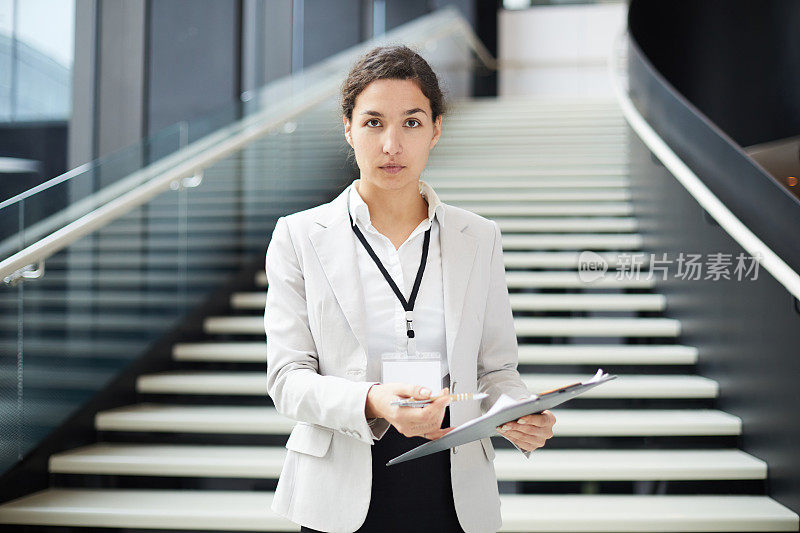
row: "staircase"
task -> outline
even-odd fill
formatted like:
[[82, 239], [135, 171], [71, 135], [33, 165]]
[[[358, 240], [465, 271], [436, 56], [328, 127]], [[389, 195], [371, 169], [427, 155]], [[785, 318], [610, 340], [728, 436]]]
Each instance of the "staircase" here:
[[[511, 97], [462, 101], [445, 120], [442, 139], [432, 153], [424, 176], [443, 200], [497, 221], [502, 231], [507, 280], [519, 343], [519, 371], [532, 393], [588, 378], [599, 367], [620, 377], [553, 411], [557, 419], [553, 438], [526, 462], [507, 440], [495, 436], [495, 466], [501, 491], [503, 531], [798, 531], [798, 515], [766, 495], [768, 464], [737, 448], [743, 429], [740, 418], [714, 408], [719, 384], [694, 373], [699, 349], [681, 344], [681, 322], [667, 317], [666, 299], [658, 293], [657, 276], [648, 279], [646, 263], [638, 279], [616, 279], [614, 272], [620, 254], [645, 253], [630, 201], [626, 127], [616, 104], [610, 101]], [[48, 467], [54, 481], [51, 488], [0, 505], [0, 524], [147, 529], [245, 531], [297, 531], [300, 527], [270, 513], [270, 500], [286, 454], [283, 445], [294, 423], [276, 412], [266, 394], [263, 315], [267, 285], [263, 271], [252, 280], [252, 290], [230, 295], [231, 314], [205, 318], [203, 342], [177, 343], [171, 355], [181, 370], [139, 376], [136, 387], [141, 402], [101, 412], [95, 418], [99, 442], [53, 455]], [[610, 264], [605, 278], [588, 284], [577, 275], [578, 257], [581, 251], [594, 250]], [[194, 192], [209, 203], [210, 217], [225, 216], [231, 206], [217, 190]], [[208, 246], [225, 246], [213, 239], [214, 224], [207, 220]], [[272, 209], [267, 198], [256, 198], [253, 205]]]

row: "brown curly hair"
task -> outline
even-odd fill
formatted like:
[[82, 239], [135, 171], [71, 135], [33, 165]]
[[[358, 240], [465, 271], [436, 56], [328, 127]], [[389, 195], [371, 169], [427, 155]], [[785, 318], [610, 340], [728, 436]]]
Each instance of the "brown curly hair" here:
[[446, 106], [443, 93], [436, 75], [426, 60], [408, 46], [402, 45], [386, 45], [373, 48], [356, 61], [342, 85], [341, 90], [341, 111], [343, 116], [352, 122], [352, 114], [357, 96], [373, 81], [381, 79], [408, 79], [413, 80], [430, 102], [433, 121], [445, 113]]

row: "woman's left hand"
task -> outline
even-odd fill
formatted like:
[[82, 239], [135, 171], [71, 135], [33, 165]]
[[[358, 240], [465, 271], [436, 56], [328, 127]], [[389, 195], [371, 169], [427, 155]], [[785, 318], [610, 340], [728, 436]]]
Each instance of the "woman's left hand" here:
[[508, 422], [502, 426], [497, 428], [498, 432], [511, 441], [518, 447], [526, 451], [532, 451], [543, 446], [547, 440], [553, 436], [552, 428], [556, 421], [555, 417], [548, 409], [541, 413], [528, 415], [519, 418], [515, 421]]

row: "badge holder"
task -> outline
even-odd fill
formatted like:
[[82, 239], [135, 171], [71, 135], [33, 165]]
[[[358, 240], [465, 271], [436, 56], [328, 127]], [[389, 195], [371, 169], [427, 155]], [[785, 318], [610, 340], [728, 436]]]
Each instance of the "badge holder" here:
[[381, 383], [409, 383], [415, 385], [421, 385], [430, 389], [432, 395], [438, 394], [442, 388], [442, 358], [440, 352], [418, 352], [413, 355], [403, 352], [386, 352], [381, 355], [382, 370]]

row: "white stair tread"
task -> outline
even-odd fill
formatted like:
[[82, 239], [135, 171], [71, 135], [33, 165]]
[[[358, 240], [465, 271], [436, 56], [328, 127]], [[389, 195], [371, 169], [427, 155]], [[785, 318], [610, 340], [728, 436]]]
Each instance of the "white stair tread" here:
[[666, 304], [665, 296], [658, 294], [540, 294], [514, 293], [509, 295], [512, 310], [562, 310], [566, 311], [589, 310], [621, 310], [660, 311], [664, 309]]
[[[628, 177], [628, 172], [621, 170], [598, 168], [589, 170], [569, 168], [546, 169], [531, 167], [525, 167], [516, 169], [509, 169], [501, 168], [493, 169], [488, 173], [494, 178], [508, 178], [524, 180], [531, 178], [575, 177], [588, 178], [601, 178], [610, 176], [619, 177]], [[435, 188], [440, 180], [455, 179], [461, 180], [466, 179], [485, 180], [487, 175], [485, 168], [469, 168], [459, 169], [430, 167], [425, 169], [421, 179], [429, 183]]]
[[[262, 434], [289, 434], [295, 422], [279, 413], [271, 406], [210, 406], [140, 403], [103, 411], [97, 414], [95, 419], [96, 429], [112, 431], [145, 431]], [[561, 436], [681, 436], [696, 435], [715, 436], [740, 434], [741, 420], [737, 417], [717, 410], [701, 409], [645, 409], [625, 410], [603, 409], [554, 409], [553, 413], [557, 418], [553, 434]]]
[[625, 364], [647, 365], [652, 364], [696, 364], [698, 357], [698, 351], [696, 347], [677, 345], [661, 345], [575, 344], [552, 345], [542, 344], [530, 344], [520, 343], [519, 348], [518, 359], [520, 364], [590, 364], [594, 365]]
[[[522, 251], [506, 250], [503, 255], [505, 268], [554, 268], [577, 269], [581, 253], [577, 251]], [[641, 264], [640, 277], [647, 277], [647, 266], [649, 262], [649, 256], [643, 252], [608, 252], [600, 251], [596, 253], [607, 263], [610, 268], [616, 268], [621, 260], [626, 261], [629, 266], [634, 259], [637, 265]], [[606, 277], [615, 276], [616, 274], [607, 273]]]
[[[693, 532], [702, 531], [798, 531], [798, 515], [767, 496], [731, 495], [523, 495], [501, 494], [502, 524], [500, 531], [530, 532], [671, 531]], [[298, 531], [300, 527], [269, 510], [274, 493], [265, 491], [244, 491], [53, 488], [37, 492], [0, 505], [0, 523], [61, 526], [248, 531]]]
[[677, 337], [680, 333], [680, 322], [674, 319], [662, 318], [514, 318], [516, 333], [521, 336], [592, 336], [605, 337], [628, 336], [647, 337], [651, 336], [664, 337]]
[[209, 334], [252, 334], [265, 336], [265, 318], [262, 316], [228, 316], [223, 317], [209, 317], [204, 319], [203, 324], [204, 331]]
[[[265, 377], [263, 371], [186, 371], [180, 370], [145, 374], [138, 377], [136, 383], [136, 390], [140, 393], [174, 394], [265, 395]], [[718, 393], [718, 385], [714, 380], [694, 375], [619, 375], [617, 379], [588, 391], [581, 397], [590, 398], [715, 398]], [[587, 375], [542, 373], [532, 374], [522, 373], [521, 377], [530, 391], [536, 393], [572, 383], [587, 380], [592, 377]]]
[[525, 182], [518, 179], [496, 179], [488, 180], [460, 179], [438, 180], [430, 184], [436, 190], [459, 192], [463, 190], [487, 190], [506, 189], [533, 190], [541, 188], [547, 189], [551, 188], [564, 189], [576, 188], [580, 189], [605, 188], [625, 188], [631, 186], [631, 179], [621, 176], [613, 177], [583, 177], [566, 180], [554, 177], [541, 177], [537, 179], [528, 178]]
[[[680, 335], [680, 322], [674, 319], [660, 318], [514, 318], [516, 333], [521, 336], [588, 336], [611, 337], [624, 336], [667, 336], [672, 337]], [[204, 331], [209, 334], [221, 334], [266, 335], [263, 316], [232, 316], [230, 317], [209, 317], [204, 320]]]
[[[156, 271], [141, 272], [124, 270], [120, 271], [102, 271], [98, 273], [93, 273], [89, 271], [78, 270], [67, 273], [60, 271], [50, 272], [37, 282], [37, 289], [44, 290], [52, 286], [62, 288], [68, 282], [78, 284], [83, 284], [89, 282], [97, 282], [101, 291], [113, 287], [131, 285], [137, 290], [146, 285], [150, 291], [154, 286], [165, 286], [173, 289], [179, 284], [174, 272], [164, 273]], [[187, 278], [187, 284], [194, 286], [201, 285], [205, 288], [220, 283], [220, 274], [216, 272], [194, 272]]]
[[[640, 365], [663, 364], [696, 364], [698, 357], [698, 351], [695, 347], [672, 344], [665, 345], [587, 344], [573, 344], [555, 345], [519, 343], [519, 363], [524, 364], [594, 364], [600, 365], [617, 364], [636, 364]], [[205, 342], [176, 344], [173, 349], [173, 358], [177, 360], [198, 361], [255, 362], [266, 363], [266, 341], [254, 342], [240, 341], [238, 342]]]
[[205, 433], [282, 434], [288, 434], [294, 426], [294, 421], [278, 413], [273, 407], [257, 406], [176, 405], [148, 403], [139, 403], [106, 410], [96, 414], [95, 421], [96, 429], [100, 431], [151, 431]]
[[259, 292], [247, 292], [235, 293], [231, 295], [230, 302], [231, 307], [235, 309], [263, 309], [266, 304], [266, 292], [263, 291]]
[[[146, 239], [119, 239], [112, 235], [102, 239], [96, 244], [90, 241], [81, 240], [71, 245], [70, 250], [124, 251], [137, 249], [141, 245], [145, 245], [150, 250], [174, 250], [179, 244], [178, 236], [170, 237], [153, 237]], [[259, 247], [265, 240], [261, 238], [247, 238], [239, 239], [236, 233], [230, 236], [210, 236], [206, 234], [190, 234], [186, 246], [190, 249], [207, 249], [211, 247], [218, 248]]]
[[187, 343], [178, 343], [173, 346], [173, 359], [187, 361], [220, 361], [243, 362], [266, 362], [266, 341], [254, 342], [242, 342], [209, 342]]
[[617, 232], [635, 231], [638, 226], [636, 218], [627, 217], [499, 217], [492, 219], [498, 224], [502, 232], [525, 231], [532, 232], [536, 231], [565, 232], [590, 230], [594, 232], [604, 231]]
[[51, 455], [49, 461], [49, 472], [54, 473], [109, 474], [121, 475], [256, 478], [275, 479], [279, 477], [286, 454], [286, 448], [282, 446], [259, 446], [188, 444], [138, 444], [102, 442], [73, 449]]
[[585, 289], [602, 288], [653, 288], [657, 275], [650, 279], [644, 274], [625, 276], [619, 276], [615, 273], [609, 272], [597, 279], [590, 281], [584, 281], [577, 271], [547, 271], [535, 272], [511, 271], [506, 273], [507, 288], [581, 288]]
[[503, 234], [502, 239], [503, 250], [556, 249], [579, 250], [606, 249], [627, 250], [639, 250], [642, 246], [642, 237], [638, 234]]
[[704, 409], [643, 409], [627, 410], [593, 409], [585, 410], [568, 408], [551, 410], [558, 420], [553, 428], [554, 435], [563, 436], [665, 436], [669, 435], [680, 436], [708, 436], [739, 435], [741, 431], [741, 419], [733, 415], [716, 410]]
[[[589, 310], [660, 311], [665, 308], [665, 296], [657, 294], [538, 294], [514, 293], [510, 295], [511, 310], [561, 310], [568, 311]], [[255, 309], [264, 310], [266, 303], [266, 292], [249, 292], [235, 293], [231, 295], [231, 306], [235, 309]]]
[[607, 201], [620, 202], [630, 200], [631, 194], [625, 189], [593, 190], [553, 189], [555, 190], [528, 191], [524, 190], [509, 192], [485, 190], [481, 191], [466, 191], [462, 192], [452, 191], [443, 191], [439, 196], [444, 203], [455, 204], [473, 202], [522, 202], [533, 201], [537, 202], [546, 201], [550, 202], [563, 201], [577, 202], [582, 201]]
[[583, 203], [573, 202], [554, 203], [550, 202], [528, 202], [520, 205], [488, 204], [470, 204], [469, 210], [486, 217], [520, 215], [525, 216], [546, 215], [584, 216], [589, 215], [612, 216], [629, 216], [633, 214], [632, 204], [625, 202], [587, 202]]
[[696, 450], [658, 450], [638, 449], [616, 450], [577, 450], [549, 449], [546, 447], [533, 451], [529, 460], [520, 459], [518, 450], [496, 449], [495, 467], [498, 480], [574, 481], [597, 480], [711, 480], [736, 479], [767, 479], [767, 463], [738, 449]]
[[299, 531], [299, 526], [269, 510], [274, 493], [257, 491], [167, 490], [59, 488], [50, 488], [0, 505], [0, 523], [11, 524], [51, 525], [81, 527], [148, 528], [154, 529], [254, 531]]
[[[505, 268], [554, 268], [577, 269], [581, 251], [520, 251], [508, 250], [503, 253], [504, 264]], [[634, 258], [637, 264], [641, 264], [641, 268], [637, 277], [641, 279], [648, 277], [647, 265], [649, 264], [649, 255], [642, 252], [629, 251], [623, 252], [605, 252], [601, 251], [596, 253], [608, 264], [609, 268], [616, 268], [621, 259], [631, 262]], [[267, 287], [266, 274], [262, 272], [256, 275], [256, 284], [260, 287]], [[573, 272], [555, 272], [555, 274], [562, 277], [569, 276], [570, 282], [574, 282], [577, 275]], [[652, 280], [646, 280], [641, 282], [631, 281], [640, 285], [648, 287], [652, 285]], [[616, 278], [616, 272], [611, 271], [606, 273], [605, 278]], [[581, 281], [581, 285], [590, 286], [599, 282], [586, 283]], [[515, 271], [514, 275], [522, 274]]]
[[633, 532], [788, 531], [798, 531], [798, 515], [786, 507], [766, 496], [713, 495], [527, 495], [505, 494], [501, 496], [503, 525], [499, 531], [518, 532]]
[[[545, 448], [535, 451], [529, 461], [521, 460], [517, 450], [496, 449], [495, 467], [498, 479], [502, 481], [523, 480], [549, 481], [592, 480], [699, 480], [766, 479], [767, 463], [737, 449], [703, 450], [552, 450]], [[275, 446], [98, 443], [54, 454], [49, 459], [49, 473], [117, 475], [221, 477], [275, 479], [279, 477], [286, 453], [285, 447]]]
[[[711, 379], [695, 375], [639, 375], [617, 374], [617, 378], [607, 383], [589, 390], [580, 397], [585, 398], [714, 398], [718, 396], [719, 389], [717, 382]], [[542, 373], [530, 374], [522, 373], [521, 377], [531, 392], [538, 393], [572, 383], [587, 381], [592, 376], [573, 374], [560, 374]]]
[[[634, 275], [629, 279], [625, 276], [618, 276], [617, 273], [608, 272], [604, 277], [590, 282], [585, 281], [579, 277], [578, 273], [573, 271], [562, 272], [558, 271], [526, 272], [511, 271], [506, 273], [506, 280], [509, 288], [543, 287], [574, 288], [652, 288], [655, 284], [656, 275], [651, 280], [642, 272], [638, 276]], [[265, 271], [259, 271], [256, 275], [257, 286], [266, 287], [267, 283]]]

